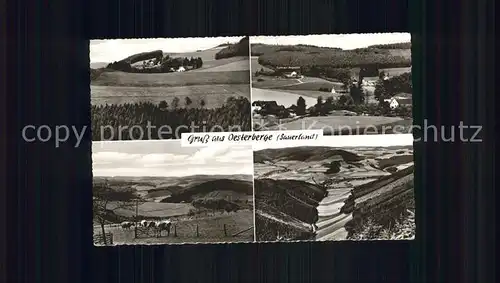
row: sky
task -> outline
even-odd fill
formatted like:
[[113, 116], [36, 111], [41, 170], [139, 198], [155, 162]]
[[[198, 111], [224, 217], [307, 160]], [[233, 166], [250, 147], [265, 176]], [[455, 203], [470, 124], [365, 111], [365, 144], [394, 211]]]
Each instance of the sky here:
[[[381, 134], [379, 135], [354, 135], [332, 136], [324, 136], [314, 141], [307, 141], [307, 146], [323, 146], [340, 147], [338, 148], [347, 147], [379, 147], [402, 146], [413, 146], [413, 134], [394, 134], [390, 135], [386, 134]], [[297, 142], [291, 141], [282, 141], [278, 143], [257, 143], [253, 145], [253, 150], [259, 150], [271, 148], [283, 148], [301, 146], [305, 146], [302, 142], [299, 146]]]
[[194, 147], [181, 147], [180, 140], [158, 140], [154, 141], [126, 141], [104, 142], [92, 142], [93, 176], [105, 176], [109, 177], [116, 176], [155, 177], [178, 177], [201, 174], [212, 175], [253, 174], [253, 152], [251, 146], [234, 146], [220, 145], [198, 148]]
[[220, 37], [198, 38], [166, 38], [152, 39], [148, 38], [144, 39], [120, 39], [98, 40], [90, 40], [90, 63], [102, 62], [107, 63], [121, 60], [131, 55], [142, 52], [146, 52], [158, 50], [162, 50], [166, 53], [174, 53], [193, 52], [200, 50], [210, 49], [223, 43], [236, 43], [244, 37], [242, 35], [237, 37]]
[[326, 35], [311, 35], [289, 36], [254, 36], [250, 37], [250, 43], [259, 43], [277, 45], [295, 45], [300, 44], [313, 45], [323, 47], [329, 47], [340, 48], [347, 50], [366, 47], [371, 45], [407, 42], [411, 42], [411, 33], [374, 33], [370, 34], [348, 34]]

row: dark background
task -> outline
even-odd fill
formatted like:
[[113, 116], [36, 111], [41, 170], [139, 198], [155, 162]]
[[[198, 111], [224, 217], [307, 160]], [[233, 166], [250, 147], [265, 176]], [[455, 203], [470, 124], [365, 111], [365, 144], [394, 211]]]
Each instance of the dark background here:
[[[444, 2], [427, 0], [396, 1], [316, 0], [150, 1], [106, 1], [102, 0], [42, 1], [0, 1], [0, 90], [1, 94], [0, 129], [1, 160], [0, 191], [0, 282], [254, 282], [259, 279], [268, 282], [330, 282], [334, 279], [351, 282], [489, 282], [493, 274], [494, 232], [494, 170], [494, 74], [492, 58], [495, 43], [493, 31], [493, 6], [481, 0]], [[180, 37], [210, 36], [390, 32], [413, 33], [414, 116], [416, 124], [423, 124], [424, 118], [434, 125], [483, 124], [482, 143], [428, 143], [415, 145], [417, 204], [417, 240], [410, 242], [369, 242], [156, 246], [131, 246], [95, 249], [92, 244], [91, 207], [91, 148], [89, 130], [80, 148], [73, 148], [73, 140], [56, 149], [53, 143], [24, 143], [20, 133], [26, 124], [90, 126], [90, 105], [88, 63], [88, 39], [107, 38]]]

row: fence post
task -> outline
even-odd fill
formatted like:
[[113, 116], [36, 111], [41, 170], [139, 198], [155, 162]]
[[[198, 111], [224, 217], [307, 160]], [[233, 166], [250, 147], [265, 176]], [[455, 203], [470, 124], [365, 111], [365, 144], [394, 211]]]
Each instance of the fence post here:
[[138, 200], [136, 199], [135, 215], [135, 219], [134, 234], [134, 238], [137, 238], [137, 229], [138, 221], [137, 223], [138, 219]]
[[197, 223], [196, 228], [196, 237], [199, 237], [199, 227]]
[[224, 234], [227, 238], [227, 233], [226, 224], [224, 224], [223, 226], [224, 232]]

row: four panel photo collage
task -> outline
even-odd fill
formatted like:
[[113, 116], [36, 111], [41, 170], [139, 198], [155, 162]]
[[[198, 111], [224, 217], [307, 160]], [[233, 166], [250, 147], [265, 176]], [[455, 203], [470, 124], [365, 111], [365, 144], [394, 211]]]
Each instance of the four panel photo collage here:
[[[375, 33], [285, 36], [254, 36], [194, 38], [99, 39], [90, 41], [91, 112], [92, 118], [93, 236], [94, 246], [173, 244], [196, 244], [311, 241], [413, 240], [415, 236], [414, 172], [413, 142], [411, 33]], [[217, 142], [187, 146], [193, 137], [228, 137], [240, 133], [248, 136], [266, 134], [277, 138], [252, 142]]]

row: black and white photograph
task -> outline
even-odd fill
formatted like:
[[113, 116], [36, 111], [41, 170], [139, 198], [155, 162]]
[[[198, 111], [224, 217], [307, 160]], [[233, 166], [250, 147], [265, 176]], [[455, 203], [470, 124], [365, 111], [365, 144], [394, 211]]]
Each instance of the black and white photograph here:
[[155, 141], [125, 141], [93, 142], [92, 148], [93, 170], [93, 216], [94, 246], [149, 244], [214, 243], [254, 242], [253, 172], [253, 152], [251, 146], [223, 145], [203, 148], [181, 147], [180, 140], [157, 140]]
[[183, 132], [216, 132], [251, 131], [249, 37], [234, 37], [196, 38], [120, 39], [90, 40], [90, 79], [92, 127], [92, 137], [94, 141], [123, 140], [178, 139]]
[[375, 33], [371, 34], [306, 35], [296, 36], [250, 36], [251, 53], [253, 130], [296, 130], [323, 129], [325, 135], [352, 134], [376, 134], [411, 133], [410, 128], [412, 124], [411, 33]]
[[413, 136], [406, 134], [396, 135], [373, 135], [368, 139], [361, 135], [343, 136], [327, 136], [308, 146], [297, 147], [291, 142], [285, 142], [279, 145], [262, 144], [254, 145], [254, 176], [256, 241], [331, 241], [354, 240], [409, 240], [415, 238], [415, 225]]

